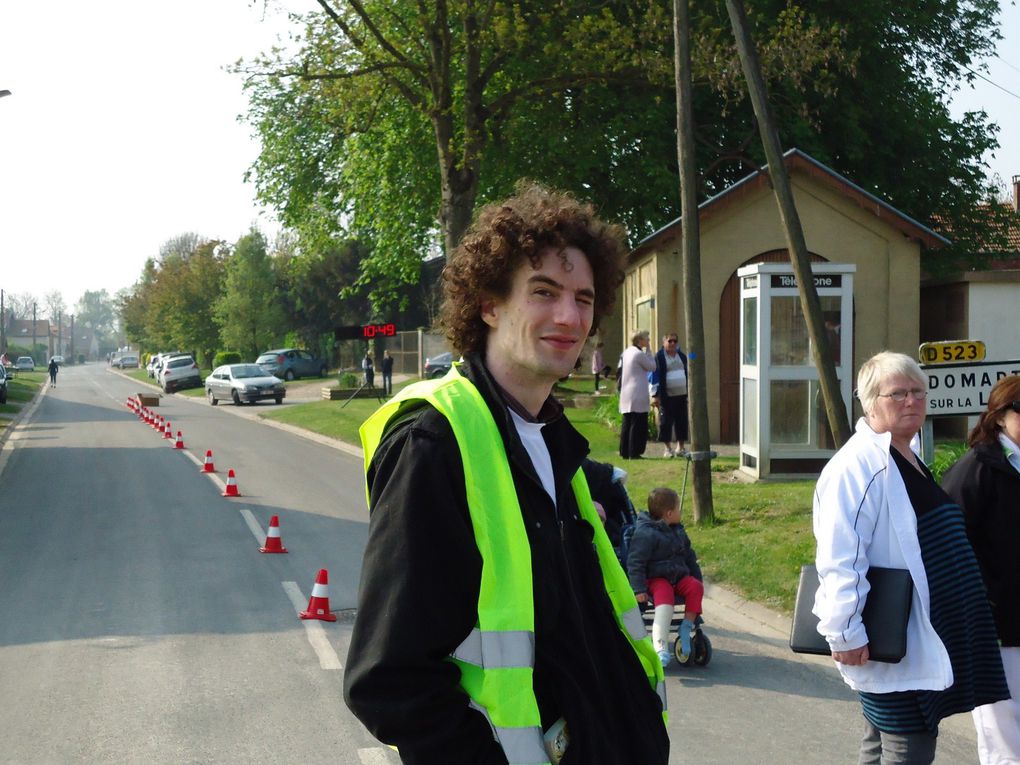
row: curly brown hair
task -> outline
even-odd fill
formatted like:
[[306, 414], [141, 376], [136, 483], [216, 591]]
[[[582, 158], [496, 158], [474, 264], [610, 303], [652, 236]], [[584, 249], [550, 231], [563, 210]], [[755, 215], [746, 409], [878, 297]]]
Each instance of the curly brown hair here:
[[1001, 378], [991, 389], [986, 410], [981, 414], [977, 423], [970, 433], [968, 439], [968, 445], [973, 446], [980, 444], [993, 444], [997, 442], [998, 434], [1002, 429], [998, 421], [1006, 409], [1015, 401], [1020, 401], [1020, 375], [1011, 375]]
[[586, 255], [593, 273], [595, 296], [593, 321], [590, 334], [594, 335], [602, 318], [610, 312], [615, 302], [616, 292], [622, 281], [626, 254], [623, 227], [598, 220], [591, 204], [579, 202], [566, 193], [551, 190], [532, 182], [520, 182], [513, 197], [484, 207], [454, 253], [442, 274], [444, 297], [440, 315], [440, 325], [454, 349], [461, 353], [484, 352], [489, 328], [481, 317], [481, 304], [488, 299], [505, 300], [510, 292], [514, 275], [525, 258], [535, 270], [541, 266], [541, 253], [547, 248], [576, 247]]

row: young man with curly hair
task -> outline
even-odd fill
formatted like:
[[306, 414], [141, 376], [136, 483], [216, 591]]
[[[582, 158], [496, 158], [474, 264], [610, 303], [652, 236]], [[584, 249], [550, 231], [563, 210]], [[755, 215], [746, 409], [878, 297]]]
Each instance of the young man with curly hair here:
[[596, 513], [581, 468], [589, 444], [571, 426], [551, 393], [554, 383], [571, 371], [585, 342], [612, 307], [624, 263], [622, 230], [597, 220], [591, 207], [538, 186], [522, 186], [512, 199], [485, 207], [444, 270], [443, 326], [452, 345], [465, 359], [444, 378], [407, 387], [362, 426], [371, 518], [345, 683], [345, 701], [376, 737], [396, 747], [405, 764], [484, 765], [551, 763], [598, 765], [666, 765], [668, 755], [662, 668], [641, 623], [634, 597]]

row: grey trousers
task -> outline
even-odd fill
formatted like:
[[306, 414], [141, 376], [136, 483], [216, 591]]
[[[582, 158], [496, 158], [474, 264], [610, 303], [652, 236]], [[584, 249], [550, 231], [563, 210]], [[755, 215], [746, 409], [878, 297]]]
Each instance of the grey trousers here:
[[865, 719], [864, 735], [861, 742], [858, 765], [930, 765], [934, 760], [937, 740], [936, 735], [926, 733], [904, 734], [895, 734], [880, 731]]

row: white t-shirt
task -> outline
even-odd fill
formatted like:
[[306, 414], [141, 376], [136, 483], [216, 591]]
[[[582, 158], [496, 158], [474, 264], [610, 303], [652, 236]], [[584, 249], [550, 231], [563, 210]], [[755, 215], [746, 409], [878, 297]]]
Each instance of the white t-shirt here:
[[508, 408], [522, 443], [529, 455], [544, 488], [555, 506], [556, 501], [554, 477], [550, 454], [541, 432], [545, 423], [529, 422], [512, 410]]

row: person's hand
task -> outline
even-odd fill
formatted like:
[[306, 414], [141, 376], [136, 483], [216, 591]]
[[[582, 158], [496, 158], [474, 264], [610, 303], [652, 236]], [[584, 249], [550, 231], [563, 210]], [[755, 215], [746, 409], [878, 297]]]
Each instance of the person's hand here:
[[593, 504], [598, 515], [602, 521], [603, 525], [606, 523], [607, 519], [606, 513], [601, 503], [593, 500]]
[[831, 654], [833, 659], [838, 662], [850, 666], [863, 666], [869, 661], [869, 652], [867, 644], [859, 648], [846, 651], [835, 651]]
[[644, 603], [647, 601], [648, 597], [647, 593], [636, 593], [635, 596], [638, 603]]

